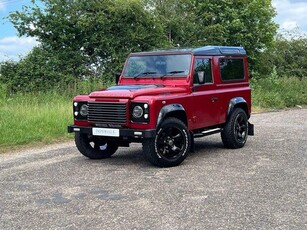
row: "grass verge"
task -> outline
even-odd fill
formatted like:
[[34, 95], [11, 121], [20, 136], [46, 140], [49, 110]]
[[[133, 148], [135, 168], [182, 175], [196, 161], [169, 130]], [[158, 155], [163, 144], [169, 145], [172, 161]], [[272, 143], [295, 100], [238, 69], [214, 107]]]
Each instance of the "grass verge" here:
[[65, 96], [58, 93], [50, 92], [49, 93], [33, 94], [15, 95], [4, 100], [2, 99], [0, 110], [0, 128], [1, 132], [0, 139], [0, 152], [15, 149], [19, 146], [38, 142], [46, 144], [55, 142], [57, 140], [64, 141], [72, 138], [71, 135], [67, 134], [67, 125], [72, 122], [71, 101], [71, 97]]
[[287, 108], [294, 107], [298, 105], [307, 105], [307, 78], [300, 79], [296, 78], [277, 78], [272, 76], [270, 77], [257, 80], [252, 79], [251, 83], [252, 87], [252, 104], [256, 109], [265, 110], [275, 110]]

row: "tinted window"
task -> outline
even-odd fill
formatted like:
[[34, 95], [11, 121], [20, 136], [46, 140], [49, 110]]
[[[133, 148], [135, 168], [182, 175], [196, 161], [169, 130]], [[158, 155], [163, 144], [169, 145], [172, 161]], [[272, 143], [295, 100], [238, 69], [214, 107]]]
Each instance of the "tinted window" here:
[[244, 68], [243, 59], [220, 59], [219, 62], [221, 74], [221, 77], [223, 81], [240, 80], [244, 79]]
[[204, 73], [205, 79], [205, 83], [213, 83], [212, 77], [211, 60], [212, 59], [196, 59], [194, 69], [194, 84], [198, 84], [198, 73], [196, 72], [199, 72], [203, 71]]

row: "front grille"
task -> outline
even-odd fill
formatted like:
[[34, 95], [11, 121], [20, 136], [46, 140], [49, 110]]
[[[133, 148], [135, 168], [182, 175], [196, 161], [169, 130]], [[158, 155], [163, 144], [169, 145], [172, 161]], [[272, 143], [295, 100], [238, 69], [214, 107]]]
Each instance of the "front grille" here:
[[104, 124], [119, 124], [123, 125], [126, 124], [126, 103], [109, 103], [105, 102], [101, 103], [95, 102], [89, 102], [88, 105], [88, 120], [91, 122], [99, 123]]

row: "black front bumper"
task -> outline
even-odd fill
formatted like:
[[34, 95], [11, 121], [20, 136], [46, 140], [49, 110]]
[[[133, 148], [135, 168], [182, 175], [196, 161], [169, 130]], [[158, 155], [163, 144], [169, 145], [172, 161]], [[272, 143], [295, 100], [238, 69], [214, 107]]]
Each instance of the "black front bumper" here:
[[[139, 139], [150, 138], [154, 138], [156, 134], [156, 130], [155, 129], [143, 130], [129, 129], [125, 129], [121, 128], [120, 130], [119, 128], [119, 137], [115, 137], [115, 138], [127, 139]], [[68, 133], [78, 132], [88, 134], [93, 134], [93, 128], [99, 128], [97, 127], [86, 127], [71, 125], [69, 126], [68, 127]], [[107, 135], [103, 137], [109, 138], [107, 137], [114, 138], [114, 137], [115, 136], [109, 136]]]

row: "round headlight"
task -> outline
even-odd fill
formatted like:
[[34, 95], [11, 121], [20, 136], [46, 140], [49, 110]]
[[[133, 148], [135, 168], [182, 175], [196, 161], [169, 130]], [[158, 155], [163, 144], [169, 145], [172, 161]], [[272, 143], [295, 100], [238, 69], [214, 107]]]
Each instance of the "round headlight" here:
[[133, 114], [132, 112], [133, 117], [138, 118], [139, 118], [143, 115], [143, 111], [142, 107], [137, 105], [137, 107], [136, 105], [133, 109]]
[[80, 109], [80, 115], [83, 116], [87, 116], [88, 114], [88, 105], [84, 104], [83, 104]]

